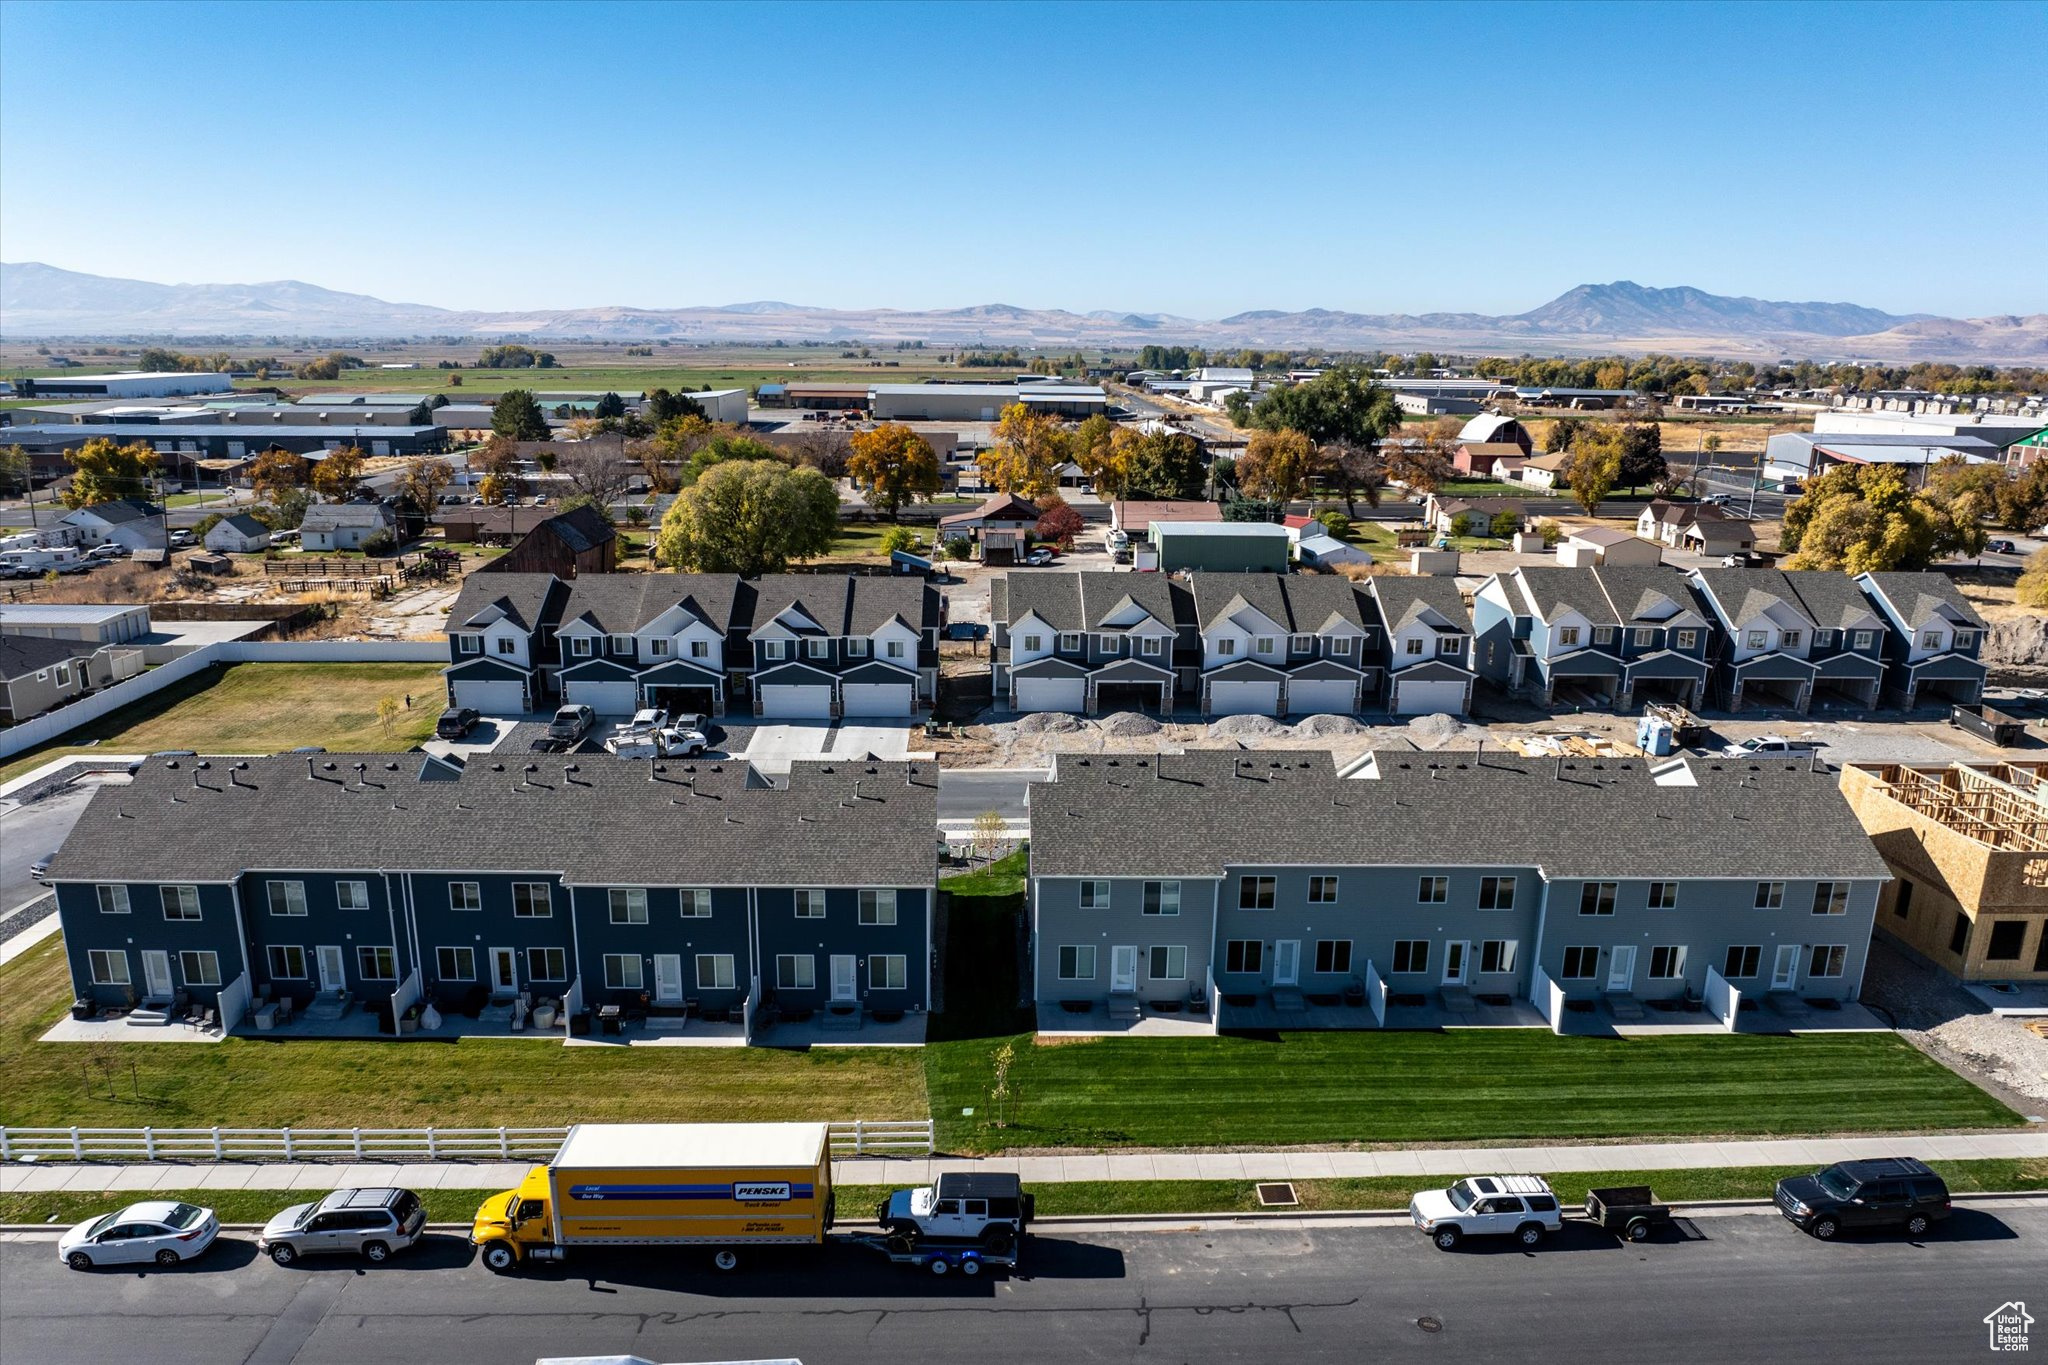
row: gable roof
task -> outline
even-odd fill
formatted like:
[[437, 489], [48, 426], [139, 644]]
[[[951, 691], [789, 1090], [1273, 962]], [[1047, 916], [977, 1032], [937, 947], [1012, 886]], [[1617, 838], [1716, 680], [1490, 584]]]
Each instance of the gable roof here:
[[1696, 578], [1734, 627], [1741, 628], [1775, 606], [1787, 609], [1811, 624], [1818, 624], [1785, 574], [1776, 568], [1712, 568], [1695, 570]]
[[0, 632], [0, 679], [11, 680], [32, 674], [79, 657], [89, 657], [101, 648], [100, 644]]
[[449, 614], [449, 627], [473, 627], [479, 624], [476, 618], [488, 608], [495, 607], [515, 626], [529, 633], [554, 618], [550, 608], [552, 598], [558, 607], [560, 595], [567, 587], [548, 573], [503, 573], [487, 575], [472, 575], [465, 579]]
[[1527, 598], [1546, 622], [1569, 610], [1596, 625], [1618, 625], [1618, 618], [1591, 567], [1536, 567], [1522, 567], [1515, 571]]
[[1985, 621], [1945, 574], [1930, 572], [1874, 572], [1861, 575], [1859, 579], [1874, 586], [1902, 617], [1910, 629], [1917, 629], [1937, 615], [1947, 615], [1979, 630], [1987, 628]]
[[940, 518], [940, 525], [978, 524], [989, 521], [1036, 521], [1042, 513], [1034, 504], [1014, 494], [998, 493], [990, 497], [974, 510]]
[[140, 499], [117, 499], [94, 504], [78, 509], [66, 516], [65, 521], [78, 516], [89, 516], [109, 525], [120, 525], [158, 516], [156, 509]]
[[1188, 591], [1163, 575], [1090, 571], [1040, 572], [1007, 575], [996, 582], [1003, 584], [1007, 615], [1000, 618], [1013, 623], [1032, 613], [1056, 631], [1069, 633], [1104, 630], [1106, 620], [1127, 598], [1169, 629], [1175, 629], [1191, 618], [1191, 608], [1183, 605]]
[[640, 630], [679, 604], [722, 634], [732, 627], [741, 584], [737, 574], [651, 574], [580, 574], [566, 584], [558, 619], [562, 626], [580, 622], [607, 633], [626, 634]]
[[1381, 574], [1369, 579], [1372, 594], [1379, 604], [1381, 616], [1389, 632], [1396, 632], [1433, 610], [1461, 631], [1470, 631], [1471, 618], [1454, 580], [1449, 577]]
[[1219, 623], [1237, 600], [1270, 619], [1283, 631], [1291, 629], [1292, 617], [1280, 575], [1196, 572], [1189, 575], [1188, 581], [1196, 614], [1196, 622], [1204, 631]]
[[381, 503], [319, 503], [308, 508], [301, 523], [301, 531], [365, 527], [387, 528], [396, 525], [396, 518], [391, 508]]
[[1670, 614], [1659, 610], [1659, 599], [1667, 601], [1680, 612], [1691, 612], [1703, 621], [1711, 620], [1711, 613], [1696, 597], [1691, 583], [1682, 570], [1660, 566], [1634, 566], [1601, 564], [1592, 570], [1619, 620], [1627, 624], [1663, 622]]
[[1219, 503], [1191, 500], [1123, 500], [1114, 505], [1116, 524], [1128, 532], [1142, 535], [1154, 521], [1214, 521], [1222, 519], [1222, 509]]
[[558, 514], [540, 523], [531, 534], [546, 534], [558, 540], [573, 553], [580, 554], [614, 541], [617, 537], [616, 529], [600, 515], [595, 508], [586, 504]]
[[237, 513], [224, 517], [214, 530], [224, 526], [244, 536], [269, 536], [269, 528], [263, 523], [247, 513]]
[[1808, 616], [1822, 629], [1846, 629], [1873, 622], [1881, 627], [1884, 623], [1882, 614], [1863, 593], [1850, 575], [1837, 570], [1782, 571], [1782, 577], [1804, 605]]

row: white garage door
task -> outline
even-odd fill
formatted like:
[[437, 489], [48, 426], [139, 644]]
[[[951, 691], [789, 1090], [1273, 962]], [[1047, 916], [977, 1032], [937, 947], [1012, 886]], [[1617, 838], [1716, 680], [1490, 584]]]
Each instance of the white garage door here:
[[510, 680], [457, 680], [454, 684], [455, 705], [473, 708], [482, 714], [492, 716], [517, 716], [528, 710], [521, 682]]
[[1354, 709], [1357, 685], [1354, 681], [1334, 680], [1303, 680], [1290, 683], [1288, 687], [1288, 705], [1290, 714], [1302, 715], [1323, 714], [1348, 714]]
[[874, 684], [846, 684], [841, 686], [842, 712], [844, 716], [908, 716], [913, 710], [914, 687], [906, 683]]
[[1430, 714], [1434, 713], [1463, 714], [1467, 684], [1463, 681], [1397, 682], [1395, 684], [1394, 711], [1399, 714]]
[[630, 681], [571, 681], [564, 686], [564, 698], [566, 703], [587, 705], [600, 715], [631, 716], [637, 709], [637, 685]]
[[1209, 684], [1209, 713], [1218, 716], [1249, 714], [1275, 715], [1278, 711], [1279, 682], [1216, 681]]
[[1056, 711], [1077, 713], [1085, 710], [1085, 680], [1080, 678], [1020, 678], [1015, 683], [1016, 706], [1019, 711]]
[[831, 688], [820, 685], [765, 685], [760, 690], [762, 715], [808, 718], [831, 718]]

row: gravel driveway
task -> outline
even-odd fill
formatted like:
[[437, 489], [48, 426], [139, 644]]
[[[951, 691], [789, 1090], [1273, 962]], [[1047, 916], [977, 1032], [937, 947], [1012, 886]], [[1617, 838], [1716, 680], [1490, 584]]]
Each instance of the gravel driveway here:
[[1945, 1065], [1988, 1090], [2021, 1113], [2048, 1115], [2048, 1041], [2032, 1034], [2013, 1018], [1998, 1016], [1942, 973], [1913, 960], [1880, 938], [1872, 942], [1861, 997], [1863, 1001], [1889, 1012], [1900, 1034]]

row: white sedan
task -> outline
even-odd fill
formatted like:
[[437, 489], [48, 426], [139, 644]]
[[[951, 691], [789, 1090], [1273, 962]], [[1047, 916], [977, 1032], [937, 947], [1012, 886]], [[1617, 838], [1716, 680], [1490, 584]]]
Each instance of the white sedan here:
[[220, 1224], [213, 1210], [183, 1202], [144, 1201], [75, 1226], [63, 1235], [58, 1244], [58, 1257], [74, 1270], [86, 1270], [103, 1265], [150, 1263], [168, 1267], [203, 1254], [219, 1234]]

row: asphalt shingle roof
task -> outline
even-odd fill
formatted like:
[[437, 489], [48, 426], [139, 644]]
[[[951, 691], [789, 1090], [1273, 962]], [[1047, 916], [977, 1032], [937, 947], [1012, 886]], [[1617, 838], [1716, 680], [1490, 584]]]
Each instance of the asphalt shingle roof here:
[[1806, 570], [1782, 572], [1782, 576], [1804, 606], [1807, 614], [1823, 629], [1845, 629], [1872, 622], [1883, 623], [1877, 607], [1866, 597], [1850, 575], [1836, 571]]
[[517, 626], [530, 632], [549, 619], [545, 614], [550, 596], [559, 581], [547, 573], [503, 573], [471, 576], [465, 580], [449, 615], [450, 626], [468, 626], [485, 608], [495, 605]]
[[1612, 625], [1618, 623], [1618, 618], [1592, 567], [1524, 567], [1517, 571], [1538, 612], [1545, 621], [1553, 620], [1561, 611], [1574, 611], [1593, 625]]
[[80, 657], [89, 657], [103, 646], [83, 642], [27, 635], [0, 633], [0, 680], [13, 680]]
[[1421, 614], [1425, 608], [1433, 609], [1462, 631], [1470, 631], [1471, 618], [1453, 578], [1443, 576], [1391, 575], [1376, 575], [1369, 581], [1388, 631], [1397, 631]]
[[1917, 629], [1947, 607], [1965, 623], [1980, 629], [1986, 628], [1985, 621], [1945, 574], [1927, 572], [1877, 572], [1866, 575], [1903, 616], [1910, 628]]
[[741, 583], [738, 576], [727, 574], [583, 574], [568, 582], [559, 617], [563, 625], [588, 617], [593, 625], [610, 633], [629, 633], [639, 630], [676, 605], [683, 604], [714, 628], [724, 633], [732, 621]]
[[1670, 618], [1661, 601], [1668, 601], [1680, 611], [1691, 611], [1703, 620], [1711, 620], [1711, 613], [1697, 600], [1692, 586], [1682, 570], [1666, 567], [1600, 565], [1592, 570], [1620, 620], [1629, 624], [1657, 622]]

